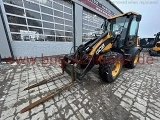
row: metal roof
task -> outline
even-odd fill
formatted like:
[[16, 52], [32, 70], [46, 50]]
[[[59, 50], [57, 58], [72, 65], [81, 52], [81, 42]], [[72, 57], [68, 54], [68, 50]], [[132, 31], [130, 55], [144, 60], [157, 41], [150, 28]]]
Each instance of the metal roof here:
[[109, 19], [113, 19], [119, 17], [124, 16], [128, 14], [141, 15], [135, 12], [131, 11], [132, 12], [127, 12], [122, 14], [111, 17], [107, 18]]
[[109, 0], [105, 0], [108, 2], [114, 7], [121, 13], [123, 14], [124, 12], [117, 7], [114, 3]]

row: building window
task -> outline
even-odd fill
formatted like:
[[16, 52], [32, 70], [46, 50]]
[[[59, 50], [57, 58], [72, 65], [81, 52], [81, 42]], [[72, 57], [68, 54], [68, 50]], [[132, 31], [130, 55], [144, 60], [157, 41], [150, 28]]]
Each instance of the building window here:
[[64, 2], [64, 5], [69, 8], [73, 8], [72, 7], [71, 1], [68, 0], [68, 2]]
[[45, 41], [55, 41], [55, 36], [45, 36]]
[[58, 10], [63, 11], [63, 6], [59, 4], [54, 2], [53, 4], [53, 8]]
[[71, 37], [72, 36], [72, 32], [65, 32], [65, 36], [70, 36]]
[[91, 39], [95, 38], [95, 34], [102, 34], [102, 30], [100, 29], [102, 24], [103, 24], [104, 20], [105, 19], [101, 17], [96, 14], [86, 10], [83, 10], [83, 42], [86, 41], [90, 40]]
[[6, 13], [11, 13], [12, 14], [24, 16], [24, 9], [19, 8], [7, 5], [4, 5]]
[[55, 31], [54, 30], [44, 29], [44, 34], [47, 35], [55, 35]]
[[53, 9], [42, 6], [41, 7], [41, 12], [53, 15]]
[[66, 20], [65, 21], [65, 25], [69, 25], [72, 26], [72, 21]]
[[11, 33], [12, 32], [20, 32], [20, 30], [26, 30], [27, 32], [27, 27], [25, 26], [21, 26], [13, 25], [9, 25]]
[[64, 30], [64, 25], [55, 24], [55, 29], [62, 30]]
[[39, 5], [27, 0], [24, 0], [24, 5], [25, 7], [30, 9], [33, 10], [40, 11]]
[[67, 19], [72, 20], [72, 15], [66, 14], [64, 12], [64, 18]]
[[22, 41], [20, 40], [27, 41], [54, 41], [69, 42], [73, 41], [73, 20], [72, 3], [64, 0], [13, 0], [2, 0], [4, 1], [4, 5], [7, 16], [8, 22], [10, 28], [12, 39], [18, 41]]
[[54, 11], [54, 15], [58, 17], [63, 17], [63, 12], [55, 10]]
[[49, 16], [49, 15], [42, 14], [42, 18], [43, 20], [53, 22], [53, 16]]
[[43, 34], [43, 32], [41, 28], [29, 27], [29, 31], [34, 31], [38, 34]]
[[64, 19], [60, 18], [54, 17], [55, 23], [65, 24], [64, 23]]
[[15, 41], [21, 41], [21, 35], [19, 34], [10, 34], [12, 35], [12, 39]]
[[53, 23], [43, 22], [43, 27], [45, 28], [49, 28], [54, 29], [54, 24]]
[[23, 4], [22, 0], [2, 0], [5, 2], [10, 4], [19, 6], [23, 6]]
[[65, 41], [70, 42], [74, 41], [73, 40], [73, 37], [65, 37]]
[[13, 23], [26, 25], [26, 19], [24, 18], [14, 16], [8, 15], [7, 14], [8, 21], [9, 23]]
[[42, 26], [42, 25], [41, 21], [31, 19], [27, 19], [28, 23], [28, 25], [33, 26], [43, 27]]
[[56, 30], [56, 35], [59, 36], [64, 36], [64, 31], [60, 31]]
[[68, 31], [73, 31], [73, 28], [70, 26], [65, 26], [65, 30]]
[[64, 7], [64, 11], [67, 13], [72, 14], [72, 9], [68, 8], [69, 7]]
[[56, 41], [63, 42], [65, 42], [66, 41], [64, 37], [56, 37]]
[[40, 14], [40, 13], [35, 12], [28, 10], [26, 10], [26, 16], [29, 17], [39, 19], [41, 19]]
[[39, 0], [40, 4], [50, 7], [52, 7], [52, 0]]

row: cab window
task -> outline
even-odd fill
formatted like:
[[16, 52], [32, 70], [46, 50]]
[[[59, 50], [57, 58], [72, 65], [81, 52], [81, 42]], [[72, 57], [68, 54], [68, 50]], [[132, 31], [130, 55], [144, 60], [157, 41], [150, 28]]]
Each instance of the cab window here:
[[129, 34], [131, 36], [135, 36], [137, 31], [138, 26], [138, 22], [137, 22], [135, 17], [132, 21]]

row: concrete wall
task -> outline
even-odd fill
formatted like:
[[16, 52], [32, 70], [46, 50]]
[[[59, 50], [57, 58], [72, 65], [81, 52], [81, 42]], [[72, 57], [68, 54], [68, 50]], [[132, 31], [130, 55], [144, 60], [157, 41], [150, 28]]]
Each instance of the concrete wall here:
[[[11, 57], [11, 54], [9, 46], [7, 39], [7, 38], [4, 26], [2, 20], [2, 16], [1, 18], [2, 12], [0, 7], [0, 54], [2, 58], [9, 57]], [[0, 6], [1, 8], [1, 4], [0, 2]]]
[[78, 46], [82, 44], [82, 18], [83, 14], [82, 16], [83, 12], [83, 7], [76, 3], [75, 4], [75, 12], [74, 10], [75, 14], [74, 12], [75, 16], [74, 14], [75, 18], [74, 21], [75, 19], [75, 46]]
[[71, 49], [73, 46], [73, 42], [46, 42], [48, 41], [43, 42], [35, 41], [36, 42], [30, 41], [13, 41], [11, 42], [12, 46], [12, 47], [14, 54], [15, 57], [19, 57], [19, 56], [23, 57], [27, 56], [25, 57], [41, 57], [43, 53], [44, 56], [49, 56], [63, 54], [69, 54]]

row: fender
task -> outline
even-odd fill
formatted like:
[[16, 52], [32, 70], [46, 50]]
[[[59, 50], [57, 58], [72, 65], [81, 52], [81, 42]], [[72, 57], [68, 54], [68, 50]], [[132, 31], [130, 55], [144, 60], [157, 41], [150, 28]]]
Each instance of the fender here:
[[124, 52], [124, 55], [127, 56], [134, 56], [138, 50], [139, 51], [141, 52], [142, 48], [140, 47], [133, 47], [129, 49]]
[[141, 52], [142, 48], [140, 47], [133, 47], [129, 49], [124, 52], [124, 60], [127, 61], [131, 61], [133, 59], [131, 58], [135, 58], [134, 57], [138, 51]]

